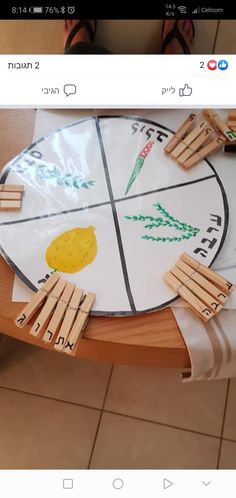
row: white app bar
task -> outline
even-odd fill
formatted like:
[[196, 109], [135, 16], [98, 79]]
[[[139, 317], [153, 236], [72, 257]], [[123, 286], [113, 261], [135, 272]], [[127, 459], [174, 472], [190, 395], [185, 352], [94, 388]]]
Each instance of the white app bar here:
[[52, 498], [76, 498], [80, 497], [89, 498], [96, 496], [96, 498], [158, 498], [166, 498], [170, 497], [179, 498], [197, 498], [201, 497], [214, 498], [227, 494], [228, 498], [235, 496], [236, 474], [235, 470], [117, 470], [11, 470], [0, 471], [0, 492], [2, 497], [11, 497], [18, 496], [26, 498], [41, 498], [45, 496]]
[[236, 56], [228, 55], [221, 56], [205, 55], [178, 55], [174, 56], [152, 55], [36, 55], [0, 55], [0, 62], [1, 77], [0, 82], [0, 107], [37, 107], [96, 108], [124, 107], [128, 108], [193, 107], [235, 107], [235, 86]]

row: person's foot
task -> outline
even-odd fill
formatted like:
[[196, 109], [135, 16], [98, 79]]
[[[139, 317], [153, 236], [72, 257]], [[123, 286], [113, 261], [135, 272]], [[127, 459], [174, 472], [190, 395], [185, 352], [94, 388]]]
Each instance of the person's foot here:
[[[79, 42], [89, 42], [91, 41], [91, 37], [89, 32], [87, 28], [85, 27], [81, 27], [77, 33], [76, 33], [71, 42], [71, 46]], [[65, 47], [67, 39], [75, 25], [80, 21], [78, 20], [65, 20], [64, 27], [63, 39], [64, 41], [64, 47]], [[96, 21], [92, 20], [87, 21], [90, 23], [93, 32], [95, 29], [95, 22]]]
[[[192, 52], [194, 38], [194, 34], [192, 22], [189, 20], [178, 20], [177, 25], [178, 30], [180, 34], [183, 38], [185, 42], [189, 49], [190, 53]], [[166, 54], [184, 54], [183, 48], [177, 38], [173, 38], [167, 45], [163, 53]], [[162, 38], [162, 44], [167, 36], [173, 29], [176, 21], [170, 20], [172, 21], [166, 20], [168, 21], [164, 21], [163, 27]]]

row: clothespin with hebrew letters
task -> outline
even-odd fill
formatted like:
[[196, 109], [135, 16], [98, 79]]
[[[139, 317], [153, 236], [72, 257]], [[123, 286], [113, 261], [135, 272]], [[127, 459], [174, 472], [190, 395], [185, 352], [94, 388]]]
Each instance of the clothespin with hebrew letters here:
[[218, 313], [223, 307], [229, 296], [235, 288], [233, 284], [225, 279], [220, 275], [196, 260], [184, 252], [173, 267], [163, 275], [165, 282], [177, 292], [190, 307], [195, 314], [203, 320], [207, 321]]

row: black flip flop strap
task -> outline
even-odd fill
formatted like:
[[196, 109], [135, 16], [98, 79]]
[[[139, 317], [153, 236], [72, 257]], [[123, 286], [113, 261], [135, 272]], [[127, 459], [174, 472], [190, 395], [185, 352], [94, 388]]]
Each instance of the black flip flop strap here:
[[164, 53], [168, 45], [175, 39], [177, 39], [180, 44], [184, 54], [190, 54], [190, 50], [184, 38], [180, 32], [178, 28], [177, 24], [176, 22], [173, 28], [167, 35], [162, 44], [162, 48], [161, 52]]
[[87, 20], [80, 20], [73, 28], [68, 36], [65, 46], [65, 51], [67, 51], [70, 47], [72, 41], [75, 35], [79, 32], [81, 28], [85, 28], [88, 32], [90, 39], [93, 43], [94, 40], [95, 30], [93, 30], [89, 21]]

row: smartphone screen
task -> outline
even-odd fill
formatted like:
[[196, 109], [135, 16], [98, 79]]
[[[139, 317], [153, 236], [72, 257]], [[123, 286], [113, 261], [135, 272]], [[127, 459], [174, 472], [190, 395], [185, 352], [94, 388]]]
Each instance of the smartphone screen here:
[[183, 4], [162, 2], [152, 6], [136, 5], [131, 16], [110, 5], [81, 5], [71, 2], [40, 4], [9, 2], [0, 11], [0, 144], [0, 366], [0, 488], [5, 496], [41, 496], [50, 492], [50, 496], [140, 496], [207, 494], [212, 496], [235, 485], [236, 451], [235, 384], [236, 262], [235, 198], [236, 166], [236, 104], [235, 100], [236, 22], [234, 8], [222, 3], [187, 2]]

